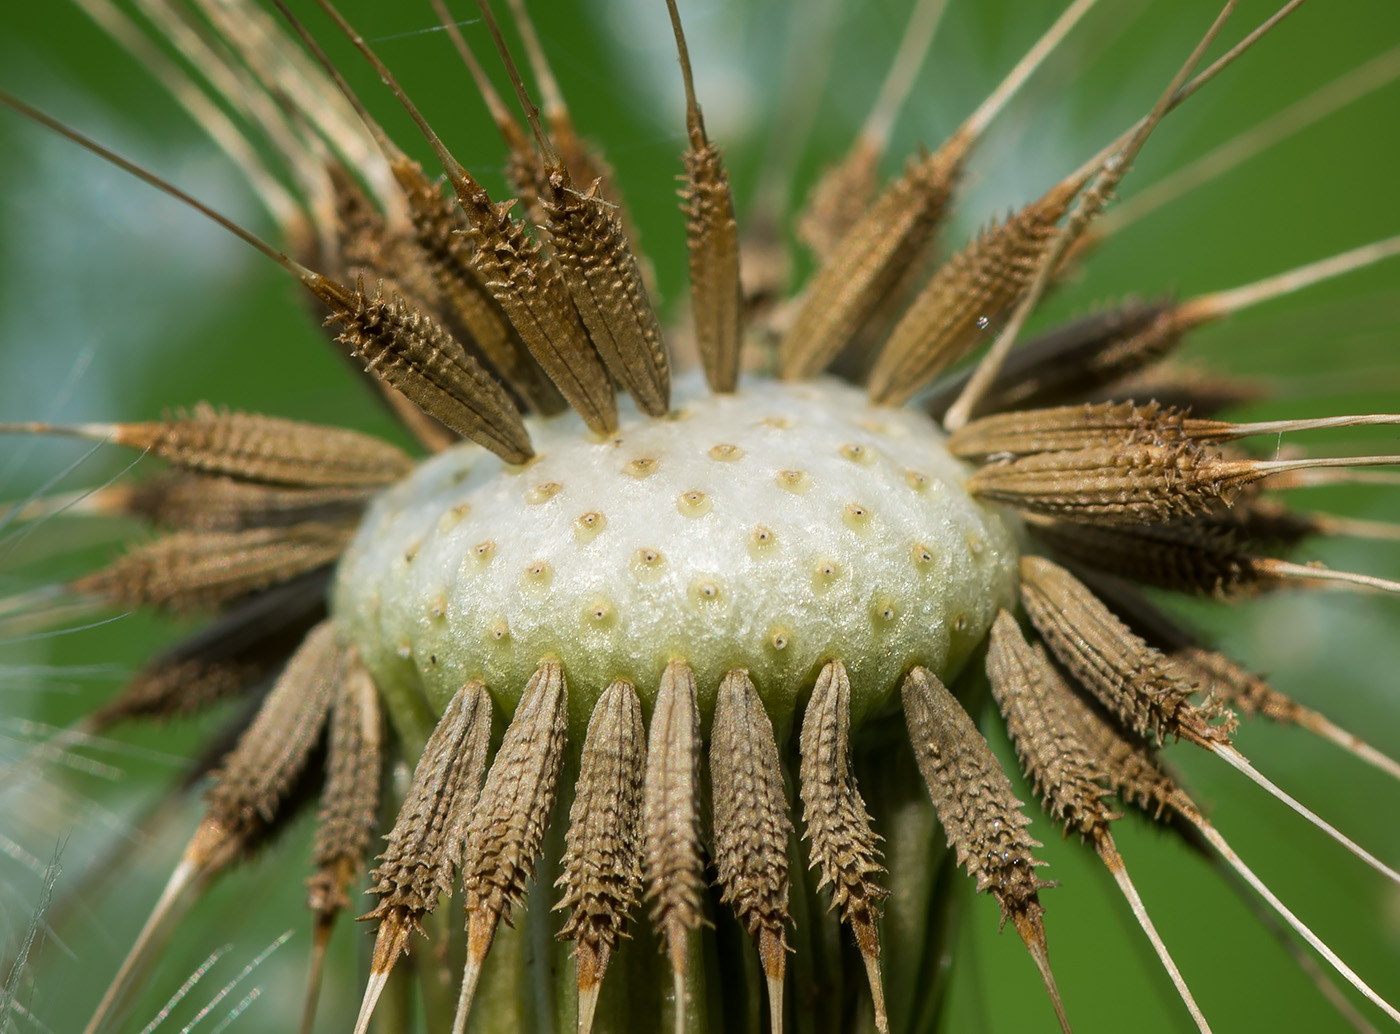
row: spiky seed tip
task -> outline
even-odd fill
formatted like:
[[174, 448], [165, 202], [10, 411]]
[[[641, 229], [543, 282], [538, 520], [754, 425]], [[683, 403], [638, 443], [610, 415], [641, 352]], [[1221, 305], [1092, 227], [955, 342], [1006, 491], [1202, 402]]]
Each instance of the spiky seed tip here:
[[462, 830], [456, 827], [462, 813], [470, 815], [479, 794], [491, 724], [491, 702], [483, 683], [475, 680], [464, 685], [452, 698], [419, 757], [409, 789], [372, 875], [379, 904], [364, 917], [414, 929], [422, 915], [433, 910], [440, 895], [450, 891], [453, 871], [461, 856]]
[[1022, 600], [1031, 620], [1057, 658], [1095, 697], [1137, 735], [1160, 742], [1179, 736], [1212, 750], [1228, 745], [1232, 717], [1225, 713], [1223, 724], [1211, 724], [1217, 713], [1189, 703], [1194, 687], [1173, 663], [1119, 620], [1088, 588], [1065, 569], [1040, 556], [1022, 557]]
[[1087, 748], [1080, 741], [1075, 727], [1043, 685], [1059, 677], [1042, 656], [1033, 650], [1010, 613], [1002, 609], [993, 625], [985, 667], [993, 694], [1026, 773], [1050, 814], [1070, 831], [1093, 837], [1106, 829], [1119, 816], [1103, 801], [1108, 792], [1099, 784], [1102, 775]]
[[1051, 814], [1070, 830], [1088, 837], [1118, 884], [1201, 1032], [1210, 1030], [1180, 972], [1156, 930], [1127, 872], [1108, 827], [1119, 817], [1103, 800], [1108, 791], [1099, 783], [1106, 778], [1070, 717], [1058, 704], [1066, 689], [1048, 685], [1061, 679], [1043, 654], [1030, 647], [1010, 613], [1002, 610], [993, 626], [986, 666], [992, 690], [1024, 767]]
[[179, 613], [217, 608], [331, 563], [338, 558], [354, 534], [354, 527], [341, 523], [307, 522], [284, 528], [258, 528], [229, 532], [177, 531], [133, 548], [104, 568], [75, 580], [70, 587], [76, 594], [100, 597], [118, 605], [132, 607], [144, 606]]
[[1213, 421], [1187, 421], [1186, 414], [1155, 404], [1111, 403], [1076, 405], [995, 414], [975, 420], [958, 429], [949, 439], [949, 450], [962, 458], [980, 458], [995, 454], [1020, 455], [1107, 446], [1112, 447], [1139, 441], [1166, 443], [1182, 441], [1192, 436], [1186, 426], [1206, 424], [1219, 427], [1230, 427]]
[[592, 341], [614, 378], [623, 385], [644, 413], [662, 417], [670, 408], [671, 365], [653, 307], [645, 287], [636, 260], [618, 218], [599, 194], [599, 184], [595, 181], [582, 193], [571, 188], [565, 176], [550, 174], [550, 192], [542, 200], [556, 260]]
[[443, 827], [441, 885], [446, 891], [453, 872], [462, 868], [470, 825], [473, 820], [486, 773], [492, 726], [492, 707], [490, 694], [482, 680], [474, 679], [464, 686], [463, 720], [467, 725], [464, 737], [456, 748], [455, 763], [458, 769], [458, 784], [447, 805], [446, 819]]
[[935, 675], [923, 667], [912, 668], [902, 687], [904, 710], [917, 762], [952, 847], [977, 884], [978, 892], [992, 892], [1001, 903], [1008, 919], [1017, 911], [1040, 911], [1037, 890], [1046, 885], [1033, 871], [1044, 863], [1034, 857], [1033, 848], [1041, 845], [1027, 833], [1030, 821], [985, 740], [963, 708]]
[[1001, 459], [983, 466], [968, 480], [969, 491], [986, 499], [1004, 503], [1032, 513], [1061, 516], [1077, 521], [1127, 525], [1153, 524], [1200, 514], [1234, 501], [1244, 484], [1226, 477], [1226, 463], [1219, 454], [1189, 442], [1165, 442], [1093, 447]]
[[1391, 414], [1354, 415], [1307, 420], [1285, 420], [1240, 424], [1194, 417], [1154, 401], [1143, 405], [1126, 402], [1091, 403], [1004, 413], [980, 418], [958, 429], [950, 438], [948, 447], [954, 454], [968, 459], [993, 455], [1020, 455], [1101, 447], [1119, 447], [1139, 442], [1162, 444], [1181, 441], [1216, 442], [1263, 434], [1273, 435], [1334, 427], [1393, 425], [1399, 418]]
[[608, 372], [591, 341], [556, 264], [540, 254], [540, 247], [510, 215], [511, 202], [493, 205], [487, 199], [470, 208], [476, 270], [533, 356], [572, 407], [580, 413], [588, 427], [596, 433], [608, 433], [617, 427], [616, 401]]
[[421, 248], [427, 271], [441, 298], [440, 308], [448, 315], [451, 323], [463, 331], [462, 345], [474, 344], [501, 376], [542, 412], [550, 413], [560, 411], [562, 399], [526, 349], [523, 341], [496, 304], [474, 261], [475, 252], [470, 242], [470, 224], [459, 204], [443, 195], [438, 186], [427, 177], [417, 163], [401, 157], [390, 163], [407, 197], [416, 243]]
[[688, 49], [676, 0], [668, 0], [668, 9], [674, 33], [686, 96], [689, 147], [683, 156], [687, 182], [679, 192], [685, 217], [694, 328], [697, 346], [710, 388], [717, 393], [733, 392], [738, 381], [742, 327], [742, 286], [740, 278], [738, 232], [731, 189], [720, 148], [708, 140], [695, 90]]
[[680, 194], [685, 218], [696, 345], [711, 389], [718, 393], [734, 392], [738, 382], [742, 336], [742, 294], [738, 232], [731, 190], [720, 147], [708, 142], [700, 150], [693, 147], [683, 155], [687, 180]]
[[[411, 309], [433, 314], [464, 347], [478, 345], [485, 354], [457, 299], [472, 286], [454, 277], [451, 288], [434, 277], [438, 266], [411, 233], [390, 226], [371, 205], [347, 170], [335, 167], [338, 260], [329, 271], [345, 283], [372, 283], [385, 297], [401, 297]], [[348, 348], [340, 350], [356, 369], [372, 383], [389, 410], [430, 452], [441, 452], [459, 440], [461, 436], [419, 408], [389, 382], [365, 369]], [[496, 316], [494, 322], [504, 328], [504, 319]], [[476, 285], [485, 306], [484, 288]], [[437, 194], [439, 202], [448, 203]]]
[[646, 897], [652, 902], [650, 918], [661, 935], [673, 967], [677, 1031], [685, 1030], [686, 998], [685, 980], [688, 968], [688, 936], [702, 921], [701, 901], [704, 885], [700, 832], [700, 729], [695, 676], [684, 660], [673, 660], [667, 667], [660, 682], [650, 724], [643, 794], [644, 870], [647, 884]]
[[[532, 355], [593, 431], [606, 434], [617, 426], [616, 402], [609, 376], [589, 338], [558, 269], [522, 225], [510, 217], [514, 201], [496, 203], [447, 148], [383, 62], [329, 0], [320, 0], [320, 5], [376, 70], [431, 146], [450, 181], [468, 221], [476, 272]], [[494, 27], [494, 19], [486, 12], [487, 23]]]
[[1028, 832], [1030, 820], [986, 741], [959, 702], [933, 673], [916, 665], [902, 683], [903, 707], [915, 758], [945, 833], [958, 861], [976, 881], [978, 892], [991, 892], [1001, 906], [1004, 922], [1011, 919], [1037, 965], [1063, 1030], [1069, 1028], [1048, 961], [1038, 889], [1051, 885], [1037, 877], [1035, 869], [1045, 864], [1032, 853], [1039, 844]]
[[339, 339], [366, 363], [366, 369], [387, 381], [423, 410], [456, 432], [489, 449], [510, 463], [523, 463], [534, 454], [520, 412], [504, 389], [439, 323], [400, 298], [377, 293], [372, 299], [365, 294], [363, 284], [357, 284], [350, 305], [336, 308], [328, 321], [342, 325]]
[[618, 938], [624, 935], [631, 910], [636, 905], [641, 885], [641, 809], [645, 764], [645, 733], [639, 700], [631, 683], [616, 679], [597, 700], [586, 734], [560, 875], [555, 884], [565, 891], [555, 909], [573, 909], [558, 937], [574, 941], [582, 1031], [588, 1029], [581, 1017], [587, 1000], [590, 1013]]
[[454, 1026], [465, 1025], [480, 968], [490, 948], [500, 919], [509, 917], [512, 906], [522, 902], [527, 881], [533, 877], [550, 811], [553, 807], [567, 729], [567, 685], [561, 666], [555, 661], [543, 661], [526, 687], [489, 771], [468, 832], [462, 866], [468, 934], [462, 1000]]
[[871, 400], [894, 405], [903, 404], [936, 375], [967, 354], [985, 334], [989, 320], [997, 320], [1013, 306], [1033, 280], [1041, 260], [1054, 239], [1057, 225], [1073, 196], [1074, 182], [1054, 186], [1043, 198], [1026, 206], [1004, 223], [992, 224], [942, 266], [910, 305], [882, 349], [871, 372], [868, 388]]
[[461, 858], [465, 814], [469, 817], [480, 791], [491, 727], [491, 702], [483, 683], [473, 680], [462, 687], [452, 698], [419, 757], [409, 789], [387, 840], [387, 847], [372, 875], [379, 902], [362, 920], [379, 920], [370, 978], [355, 1031], [359, 1034], [366, 1030], [376, 1003], [399, 957], [407, 952], [410, 934], [418, 929], [422, 916], [434, 909], [441, 894], [450, 891], [452, 875]]
[[[1063, 679], [1050, 679], [1044, 688], [1076, 727], [1083, 741], [1106, 778], [1106, 783], [1121, 800], [1158, 819], [1170, 808], [1179, 788], [1169, 774], [1161, 767], [1152, 748], [1139, 738], [1125, 733], [1115, 724], [1088, 703]], [[1044, 647], [1037, 643], [1034, 649], [1049, 662]]]
[[[452, 333], [461, 333], [462, 345], [474, 344], [507, 380], [532, 401], [541, 380], [513, 331], [495, 305], [474, 268], [469, 222], [463, 207], [446, 199], [417, 162], [408, 157], [384, 132], [312, 35], [279, 0], [279, 8], [351, 106], [356, 110], [385, 159], [403, 197], [416, 253], [414, 265], [420, 274], [408, 297], [421, 302], [430, 302], [447, 317]], [[450, 177], [455, 173], [454, 186], [470, 179], [454, 162], [367, 45], [333, 8], [327, 11], [384, 77], [433, 143], [441, 149]], [[558, 398], [546, 389], [544, 398]], [[375, 269], [382, 270], [380, 263], [370, 263]]]
[[879, 965], [880, 947], [877, 923], [881, 902], [889, 892], [879, 883], [880, 855], [868, 815], [851, 771], [849, 734], [850, 682], [844, 665], [839, 660], [828, 663], [819, 675], [801, 725], [799, 774], [807, 838], [811, 841], [812, 866], [820, 871], [819, 887], [832, 886], [831, 908], [841, 908], [842, 919], [850, 924], [869, 977], [877, 1031], [889, 1031]]
[[206, 812], [160, 898], [86, 1028], [88, 1034], [101, 1030], [117, 1012], [156, 948], [210, 879], [266, 838], [287, 818], [281, 806], [294, 783], [302, 776], [309, 755], [320, 738], [332, 700], [345, 672], [348, 656], [335, 623], [327, 619], [312, 630], [262, 704], [253, 721], [215, 773]]
[[280, 805], [301, 773], [313, 748], [320, 738], [333, 697], [346, 672], [349, 656], [336, 623], [328, 619], [311, 630], [233, 750], [221, 763], [208, 796], [207, 826], [223, 828], [228, 836], [245, 842], [268, 829], [278, 818]]
[[772, 723], [746, 670], [731, 671], [719, 685], [710, 746], [710, 759], [716, 863], [723, 892], [722, 897], [755, 940], [768, 983], [775, 1030], [781, 1031], [782, 984], [786, 961], [786, 927], [791, 921], [788, 906], [788, 841], [791, 831], [782, 773]]
[[329, 939], [336, 916], [350, 905], [349, 886], [361, 872], [377, 822], [380, 792], [382, 720], [374, 683], [356, 655], [352, 654], [332, 705], [326, 778], [312, 856], [317, 870], [308, 881], [307, 907], [316, 917], [302, 1030], [309, 1032], [313, 1025], [321, 974]]
[[1226, 458], [1218, 451], [1190, 441], [1132, 442], [1008, 457], [984, 465], [968, 480], [967, 489], [977, 496], [1037, 514], [1065, 517], [1077, 521], [1130, 526], [1159, 523], [1218, 512], [1232, 505], [1250, 485], [1280, 476], [1328, 468], [1400, 465], [1400, 456], [1386, 455], [1308, 458], [1268, 461]]
[[178, 467], [263, 483], [310, 487], [314, 486], [377, 487], [397, 481], [413, 470], [413, 462], [400, 448], [359, 432], [257, 414], [224, 411], [202, 402], [189, 413], [178, 412], [164, 421], [122, 424], [58, 425], [39, 423], [0, 426], [6, 432], [64, 435], [105, 441], [145, 451]]

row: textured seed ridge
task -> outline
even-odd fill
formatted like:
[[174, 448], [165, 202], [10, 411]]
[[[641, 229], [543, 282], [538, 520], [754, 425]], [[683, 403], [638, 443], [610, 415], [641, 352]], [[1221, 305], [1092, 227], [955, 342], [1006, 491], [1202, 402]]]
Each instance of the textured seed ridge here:
[[413, 476], [376, 500], [340, 567], [333, 610], [352, 630], [378, 683], [423, 691], [441, 709], [463, 683], [479, 677], [507, 707], [546, 656], [560, 659], [570, 681], [570, 723], [581, 736], [598, 695], [618, 677], [636, 685], [646, 709], [670, 659], [684, 655], [696, 675], [702, 713], [712, 709], [715, 689], [730, 669], [745, 668], [774, 719], [789, 715], [826, 660], [840, 655], [850, 672], [852, 723], [885, 702], [914, 663], [951, 678], [1002, 608], [1014, 605], [1017, 532], [1003, 512], [969, 497], [962, 487], [968, 470], [946, 453], [943, 435], [923, 415], [870, 406], [857, 390], [831, 381], [796, 385], [757, 381], [730, 395], [710, 396], [694, 381], [678, 384], [677, 412], [656, 421], [625, 411], [618, 432], [602, 437], [585, 432], [576, 416], [536, 422], [529, 428], [539, 455], [524, 467], [511, 467], [477, 446], [456, 447], [426, 462]]

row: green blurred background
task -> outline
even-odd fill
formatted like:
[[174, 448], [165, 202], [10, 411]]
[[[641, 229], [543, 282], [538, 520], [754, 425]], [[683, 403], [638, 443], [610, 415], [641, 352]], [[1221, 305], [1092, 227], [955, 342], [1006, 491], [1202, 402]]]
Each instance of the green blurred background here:
[[[0, 419], [137, 420], [201, 400], [394, 434], [368, 395], [320, 340], [295, 284], [261, 258], [179, 206], [11, 115], [0, 122]], [[1388, 86], [1115, 237], [1043, 318], [1073, 313], [1128, 292], [1193, 294], [1251, 280], [1400, 230], [1400, 87]], [[905, 0], [779, 4], [710, 1], [683, 8], [712, 136], [725, 144], [742, 209], [768, 163], [797, 204], [822, 165], [846, 144], [873, 96], [908, 16]], [[972, 163], [949, 243], [1044, 189], [1146, 109], [1214, 13], [1210, 2], [1105, 2], [995, 125]], [[534, 3], [536, 21], [583, 130], [603, 143], [638, 217], [670, 311], [683, 301], [684, 255], [674, 193], [683, 116], [668, 24], [661, 0]], [[0, 20], [0, 85], [81, 127], [251, 225], [273, 233], [232, 169], [146, 74], [67, 3], [8, 4]], [[1198, 333], [1189, 351], [1220, 369], [1268, 378], [1279, 397], [1249, 415], [1400, 411], [1400, 274], [1394, 261]], [[1216, 1030], [1337, 1030], [1345, 1025], [1207, 867], [1143, 823], [1123, 822], [1119, 844], [1147, 904]], [[1400, 607], [1394, 599], [1288, 594], [1237, 609], [1191, 606], [1229, 649], [1294, 694], [1392, 753], [1400, 753]], [[81, 751], [114, 770], [52, 766], [42, 781], [0, 782], [0, 919], [12, 945], [22, 938], [51, 856], [62, 859], [55, 900], [80, 883], [97, 847], [122, 838], [197, 741], [193, 725], [120, 733], [120, 744]], [[1294, 909], [1392, 1000], [1400, 1000], [1400, 893], [1221, 765], [1172, 750], [1228, 838]], [[1391, 0], [1332, 0], [1307, 6], [1159, 131], [1123, 190], [1126, 195], [1400, 41], [1400, 5]], [[203, 1001], [287, 928], [295, 935], [200, 1028], [209, 1030], [255, 984], [264, 994], [240, 1023], [255, 1029], [295, 1030], [308, 934], [301, 907], [305, 828], [221, 883], [174, 942], [137, 1010], [136, 1031], [211, 950], [233, 946], [190, 1000]], [[1045, 894], [1052, 960], [1076, 1030], [1184, 1031], [1190, 1025], [1108, 879], [1087, 852], [1039, 825], [1056, 888]], [[192, 803], [155, 842], [142, 841], [105, 886], [80, 898], [14, 987], [41, 1030], [78, 1030], [131, 939], [196, 817]], [[34, 641], [0, 629], [0, 746], [12, 755], [43, 733], [25, 722], [66, 723], [116, 686], [122, 673], [180, 630], [135, 615], [87, 632]], [[937, 144], [1056, 15], [1055, 0], [954, 0], [900, 126], [888, 169], [919, 143]], [[500, 187], [498, 140], [427, 4], [343, 3], [464, 162], [491, 188]], [[1260, 768], [1386, 859], [1400, 859], [1400, 785], [1298, 731], [1251, 725], [1238, 741]], [[957, 939], [949, 1031], [1050, 1030], [1054, 1025], [1033, 970], [1014, 934], [998, 935], [995, 904], [978, 899]], [[74, 520], [0, 539], [0, 594], [80, 570], [110, 550], [110, 535]], [[84, 456], [80, 445], [5, 439], [0, 447], [0, 499], [19, 499]], [[341, 924], [319, 1029], [347, 1029], [359, 999], [353, 954], [365, 934]], [[1342, 567], [1400, 577], [1400, 544], [1318, 543], [1306, 555]], [[1395, 488], [1313, 491], [1300, 504], [1381, 519], [1400, 519]], [[375, 82], [320, 19], [310, 19], [401, 143], [417, 141]], [[130, 461], [105, 448], [63, 479], [63, 489], [99, 484]], [[1393, 431], [1318, 436], [1319, 448], [1398, 452]], [[1267, 15], [1270, 3], [1247, 0], [1225, 33], [1233, 39]], [[804, 106], [813, 120], [805, 141], [794, 138]], [[486, 54], [485, 30], [470, 23], [468, 37]], [[190, 1022], [185, 1004], [166, 1026]]]

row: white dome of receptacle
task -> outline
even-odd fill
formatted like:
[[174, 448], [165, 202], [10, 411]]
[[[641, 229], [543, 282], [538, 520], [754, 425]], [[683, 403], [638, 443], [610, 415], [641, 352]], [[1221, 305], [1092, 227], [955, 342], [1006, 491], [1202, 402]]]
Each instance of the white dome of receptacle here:
[[851, 676], [853, 721], [881, 707], [913, 663], [950, 677], [985, 634], [999, 607], [1014, 605], [1018, 551], [1014, 519], [966, 494], [966, 469], [945, 451], [943, 433], [919, 413], [870, 406], [859, 390], [833, 381], [793, 384], [751, 380], [735, 395], [680, 394], [673, 413], [662, 420], [627, 413], [617, 433], [599, 440], [572, 415], [532, 423], [536, 459], [513, 468], [479, 447], [464, 444], [432, 458], [373, 504], [339, 569], [333, 607], [382, 688], [422, 693], [438, 711], [467, 679], [482, 678], [500, 705], [510, 709], [543, 658], [561, 661], [569, 682], [571, 721], [584, 723], [598, 694], [615, 678], [631, 680], [648, 707], [667, 662], [682, 657], [695, 670], [705, 711], [726, 671], [746, 668], [775, 719], [788, 716], [825, 661], [840, 658]]

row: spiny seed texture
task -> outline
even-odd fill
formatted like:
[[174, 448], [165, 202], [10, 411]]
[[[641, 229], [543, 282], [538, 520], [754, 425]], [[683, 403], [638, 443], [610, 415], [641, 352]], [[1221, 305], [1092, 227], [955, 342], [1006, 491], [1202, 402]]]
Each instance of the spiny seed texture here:
[[682, 385], [679, 410], [666, 421], [626, 416], [616, 434], [588, 435], [576, 417], [559, 417], [530, 428], [539, 456], [526, 466], [510, 466], [476, 446], [458, 447], [435, 458], [375, 503], [341, 564], [333, 609], [358, 644], [378, 684], [423, 691], [439, 711], [467, 679], [481, 678], [508, 707], [544, 658], [559, 659], [569, 677], [571, 723], [580, 733], [600, 692], [617, 677], [634, 683], [648, 711], [667, 662], [682, 656], [696, 672], [702, 710], [709, 712], [720, 679], [732, 668], [747, 668], [771, 715], [785, 718], [826, 661], [840, 657], [851, 673], [853, 722], [881, 706], [914, 663], [950, 678], [987, 631], [999, 607], [1014, 605], [1018, 534], [1011, 517], [971, 499], [963, 487], [968, 470], [946, 453], [943, 434], [919, 414], [871, 408], [858, 390], [833, 382], [793, 385], [756, 381], [734, 395], [706, 396], [697, 384]]

